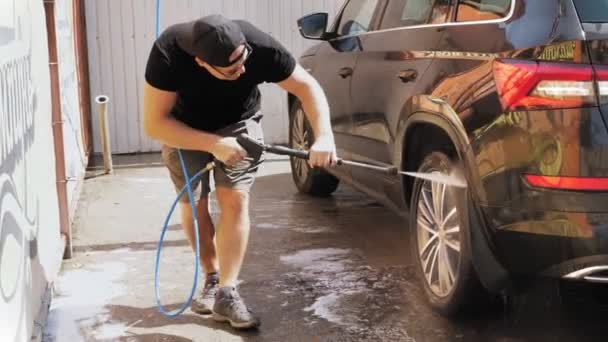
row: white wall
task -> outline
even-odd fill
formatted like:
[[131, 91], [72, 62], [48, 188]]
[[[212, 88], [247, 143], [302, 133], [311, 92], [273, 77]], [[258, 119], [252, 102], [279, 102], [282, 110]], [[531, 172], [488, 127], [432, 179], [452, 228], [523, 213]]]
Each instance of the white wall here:
[[51, 113], [49, 63], [43, 2], [39, 0], [0, 0], [0, 341], [29, 341], [34, 327], [34, 322], [39, 312], [45, 305], [42, 301], [48, 292], [48, 285], [58, 273], [62, 255], [55, 174]]
[[[155, 37], [156, 0], [86, 0], [86, 13], [91, 87], [92, 99], [101, 94], [108, 95], [111, 100], [109, 107], [109, 123], [113, 153], [124, 153], [158, 151], [159, 145], [145, 136], [141, 127], [142, 115], [141, 111], [143, 75], [148, 54]], [[161, 0], [161, 30], [175, 23], [214, 13], [220, 13], [232, 19], [245, 19], [276, 38], [297, 57], [312, 43], [300, 37], [295, 20], [306, 14], [320, 11], [329, 12], [332, 18], [344, 0]], [[268, 142], [286, 142], [288, 126], [286, 96], [274, 85], [262, 85], [265, 136]], [[98, 108], [93, 104], [93, 117], [94, 151], [100, 152], [99, 126], [97, 116]]]

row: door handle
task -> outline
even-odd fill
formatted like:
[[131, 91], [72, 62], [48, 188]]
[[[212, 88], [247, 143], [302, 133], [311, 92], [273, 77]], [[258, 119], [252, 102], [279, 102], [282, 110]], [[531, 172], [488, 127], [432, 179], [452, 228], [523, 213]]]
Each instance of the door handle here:
[[412, 69], [406, 69], [408, 70], [403, 70], [398, 73], [397, 76], [403, 83], [407, 83], [413, 81], [418, 77], [418, 73], [416, 70]]
[[348, 67], [343, 67], [345, 68], [341, 68], [338, 73], [342, 78], [346, 78], [352, 76], [354, 72], [354, 71], [352, 68]]

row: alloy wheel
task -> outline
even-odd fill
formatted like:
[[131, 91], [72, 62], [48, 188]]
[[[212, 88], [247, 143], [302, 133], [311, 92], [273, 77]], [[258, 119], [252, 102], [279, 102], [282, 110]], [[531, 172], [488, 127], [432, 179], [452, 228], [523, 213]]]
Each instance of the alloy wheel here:
[[418, 255], [420, 264], [422, 268], [426, 283], [434, 294], [439, 297], [445, 297], [449, 295], [456, 284], [461, 253], [460, 224], [458, 209], [449, 193], [449, 186], [435, 182], [425, 181], [422, 185], [418, 203], [416, 218], [417, 225]]
[[[299, 107], [294, 115], [292, 127], [292, 137], [290, 147], [294, 149], [305, 150], [309, 150], [311, 145], [310, 140], [310, 133], [306, 126], [304, 111]], [[295, 173], [298, 179], [302, 181], [306, 180], [310, 171], [310, 167], [306, 160], [298, 158], [292, 158], [293, 165]]]

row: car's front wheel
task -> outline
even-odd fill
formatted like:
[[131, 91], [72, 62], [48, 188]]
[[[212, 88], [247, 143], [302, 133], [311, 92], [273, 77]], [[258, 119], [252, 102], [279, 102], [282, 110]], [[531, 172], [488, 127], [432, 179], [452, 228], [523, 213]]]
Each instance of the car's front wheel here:
[[[415, 179], [413, 188], [410, 217], [411, 239], [414, 263], [428, 300], [433, 309], [445, 315], [451, 315], [470, 308], [468, 305], [477, 303], [478, 295], [484, 292], [479, 282], [471, 260], [471, 256], [469, 244], [467, 220], [464, 220], [466, 195], [464, 190], [447, 185], [422, 179]], [[463, 174], [445, 153], [436, 151], [429, 154], [425, 157], [418, 171], [422, 173], [453, 174]]]
[[[299, 191], [303, 193], [318, 196], [327, 196], [333, 193], [337, 188], [339, 184], [339, 180], [335, 177], [324, 170], [310, 167], [307, 161], [299, 158], [291, 157], [291, 162], [292, 176], [295, 184]], [[314, 140], [313, 132], [309, 124], [306, 119], [304, 111], [300, 102], [296, 100], [291, 107], [289, 131], [289, 145], [291, 149], [305, 150], [309, 150]]]

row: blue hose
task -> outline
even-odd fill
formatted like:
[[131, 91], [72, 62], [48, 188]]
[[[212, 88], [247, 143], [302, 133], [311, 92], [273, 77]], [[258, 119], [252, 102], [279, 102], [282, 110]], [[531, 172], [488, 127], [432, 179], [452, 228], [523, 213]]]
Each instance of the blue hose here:
[[[190, 179], [188, 179], [187, 184], [182, 188], [173, 204], [172, 205], [170, 211], [165, 220], [158, 245], [157, 250], [155, 266], [155, 289], [157, 304], [160, 312], [167, 317], [172, 318], [179, 316], [182, 313], [191, 305], [193, 297], [197, 287], [199, 271], [199, 261], [200, 249], [198, 237], [198, 223], [197, 223], [195, 211], [193, 211], [193, 216], [196, 241], [196, 266], [195, 277], [189, 298], [185, 304], [179, 309], [171, 312], [167, 312], [162, 305], [160, 299], [159, 272], [160, 256], [165, 235], [168, 227], [169, 221], [181, 197], [187, 190], [191, 199], [193, 197], [192, 193], [191, 184], [193, 182], [210, 170], [215, 167], [213, 162], [208, 164], [206, 168], [200, 171]], [[183, 166], [183, 158], [182, 161], [182, 168]]]
[[[173, 204], [165, 220], [157, 247], [155, 267], [155, 289], [157, 305], [160, 312], [168, 318], [174, 318], [180, 315], [191, 305], [196, 289], [198, 285], [200, 252], [199, 235], [199, 230], [196, 206], [191, 184], [193, 182], [214, 167], [213, 163], [208, 164], [206, 168], [197, 173], [194, 177], [190, 178], [187, 171], [181, 150], [178, 149], [178, 152], [185, 179], [187, 180], [186, 185], [181, 190]], [[196, 245], [195, 262], [195, 273], [192, 288], [188, 300], [179, 309], [169, 312], [162, 306], [160, 298], [159, 277], [159, 272], [160, 256], [163, 245], [164, 237], [166, 233], [170, 219], [180, 198], [187, 189], [189, 201], [191, 205], [194, 227]], [[161, 0], [157, 0], [156, 5], [156, 38], [160, 33], [160, 4]]]

